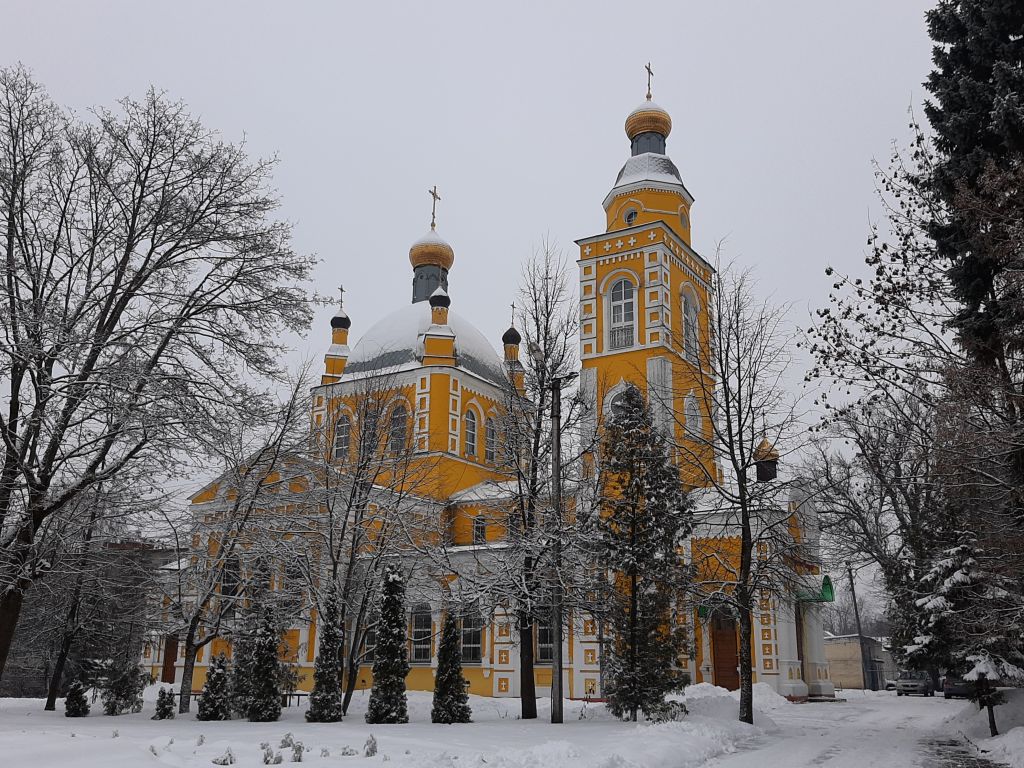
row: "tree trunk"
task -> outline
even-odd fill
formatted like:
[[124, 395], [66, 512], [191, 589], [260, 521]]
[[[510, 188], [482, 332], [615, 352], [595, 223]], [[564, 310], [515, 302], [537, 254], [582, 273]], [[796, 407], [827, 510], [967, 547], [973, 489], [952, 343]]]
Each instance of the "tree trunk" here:
[[[629, 636], [629, 665], [631, 673], [636, 680], [637, 672], [637, 647], [638, 609], [637, 576], [634, 571], [630, 576]], [[630, 722], [637, 722], [637, 710], [635, 692], [633, 698], [634, 703], [630, 711]], [[635, 526], [631, 526], [631, 537], [635, 542]]]
[[182, 679], [179, 691], [179, 713], [186, 713], [190, 711], [192, 687], [195, 663], [199, 648], [195, 641], [195, 628], [190, 626], [186, 635]]
[[74, 632], [66, 631], [63, 635], [61, 645], [52, 674], [49, 681], [47, 698], [44, 707], [44, 711], [54, 711], [56, 706], [56, 700], [59, 695], [65, 666], [73, 642]]
[[739, 720], [749, 724], [753, 724], [752, 666], [751, 640], [752, 630], [752, 623], [750, 611], [741, 609], [739, 619], [739, 649], [740, 697]]
[[13, 642], [15, 631], [22, 609], [24, 598], [24, 589], [28, 589], [28, 583], [26, 579], [20, 579], [18, 583], [8, 590], [0, 599], [0, 678], [1, 680]]
[[992, 703], [988, 703], [987, 707], [989, 728], [991, 737], [995, 737], [999, 735], [994, 714], [994, 707]]
[[536, 688], [534, 670], [534, 623], [529, 611], [524, 609], [519, 612], [520, 674], [521, 719], [537, 719]]

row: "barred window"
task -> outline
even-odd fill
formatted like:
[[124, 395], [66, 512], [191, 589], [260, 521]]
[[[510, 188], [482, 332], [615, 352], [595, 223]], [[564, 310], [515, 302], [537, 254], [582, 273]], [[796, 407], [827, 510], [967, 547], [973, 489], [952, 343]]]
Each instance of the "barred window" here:
[[473, 518], [473, 545], [479, 545], [486, 544], [487, 524], [486, 518], [482, 513]]
[[412, 614], [411, 626], [412, 662], [417, 663], [429, 663], [431, 659], [432, 616], [429, 605], [422, 604], [415, 607]]
[[634, 328], [635, 308], [634, 287], [630, 281], [624, 278], [615, 282], [610, 291], [609, 332], [609, 348], [614, 350], [631, 347], [634, 342]]
[[364, 633], [362, 658], [364, 663], [372, 663], [375, 658], [376, 634], [376, 627], [370, 627]]

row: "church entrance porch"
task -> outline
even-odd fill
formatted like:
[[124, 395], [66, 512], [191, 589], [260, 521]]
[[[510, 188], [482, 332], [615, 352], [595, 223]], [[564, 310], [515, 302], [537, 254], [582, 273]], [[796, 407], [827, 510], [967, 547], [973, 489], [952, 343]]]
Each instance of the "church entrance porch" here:
[[710, 625], [713, 668], [713, 681], [715, 685], [731, 690], [737, 690], [740, 686], [738, 650], [736, 620], [729, 614], [719, 610], [712, 614]]

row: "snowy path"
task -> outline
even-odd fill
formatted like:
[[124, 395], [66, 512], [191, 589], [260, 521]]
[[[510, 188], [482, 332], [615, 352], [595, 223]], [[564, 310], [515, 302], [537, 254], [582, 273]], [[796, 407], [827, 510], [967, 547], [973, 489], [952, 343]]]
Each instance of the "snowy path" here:
[[708, 762], [709, 768], [810, 768], [820, 766], [824, 768], [909, 768], [917, 765], [932, 768], [985, 768], [996, 765], [969, 755], [948, 743], [959, 740], [959, 735], [943, 724], [944, 720], [962, 710], [965, 703], [961, 700], [946, 701], [942, 698], [897, 697], [894, 693], [864, 693], [857, 690], [838, 694], [849, 699], [843, 703], [801, 705], [773, 710], [770, 714], [779, 726], [779, 730], [753, 739], [742, 746], [740, 752]]

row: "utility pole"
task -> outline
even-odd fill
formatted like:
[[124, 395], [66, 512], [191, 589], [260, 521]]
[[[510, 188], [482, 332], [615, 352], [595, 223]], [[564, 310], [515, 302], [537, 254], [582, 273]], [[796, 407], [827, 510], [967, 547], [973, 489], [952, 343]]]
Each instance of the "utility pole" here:
[[847, 561], [846, 564], [850, 586], [856, 625], [860, 652], [862, 675], [864, 690], [868, 689], [877, 690], [873, 677], [869, 681], [869, 672], [864, 645], [864, 640], [857, 601], [854, 581], [851, 562]]
[[563, 594], [561, 576], [561, 539], [563, 525], [561, 494], [561, 385], [577, 377], [576, 372], [560, 377], [553, 377], [551, 381], [551, 411], [552, 431], [551, 440], [552, 462], [552, 506], [556, 528], [553, 544], [553, 567], [554, 579], [551, 604], [552, 654], [551, 716], [551, 723], [558, 724], [563, 722], [562, 658]]

